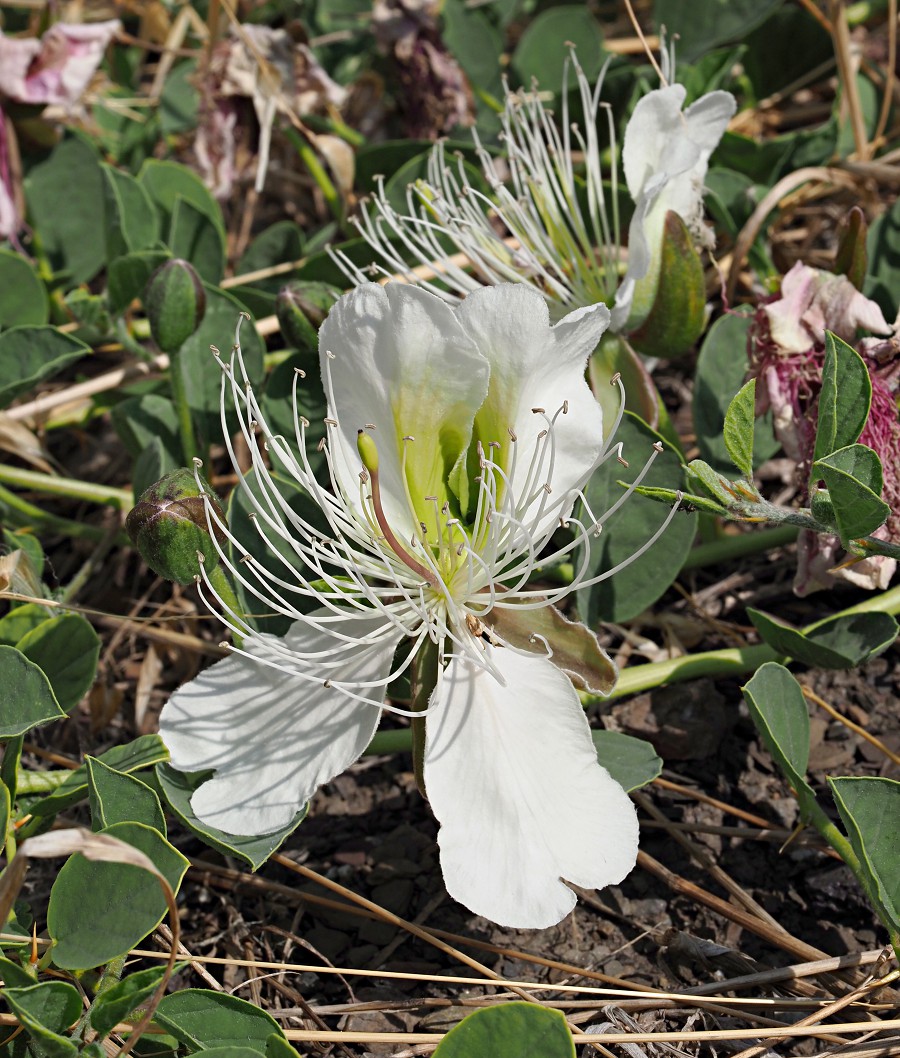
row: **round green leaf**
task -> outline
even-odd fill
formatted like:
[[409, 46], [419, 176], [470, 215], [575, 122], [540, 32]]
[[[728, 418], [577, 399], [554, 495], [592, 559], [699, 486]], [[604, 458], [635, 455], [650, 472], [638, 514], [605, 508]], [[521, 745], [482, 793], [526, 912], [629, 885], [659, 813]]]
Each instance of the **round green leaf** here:
[[465, 1018], [446, 1035], [434, 1052], [434, 1058], [537, 1058], [575, 1058], [574, 1043], [564, 1015], [559, 1011], [524, 1002], [508, 1002], [501, 1005], [476, 1011]]
[[40, 237], [42, 248], [57, 271], [68, 274], [67, 289], [94, 278], [106, 262], [105, 227], [103, 221], [105, 210], [105, 183], [97, 151], [86, 141], [76, 135], [61, 141], [46, 160], [32, 167], [24, 182], [29, 220]]
[[[221, 371], [210, 351], [210, 345], [220, 348], [224, 362], [229, 358], [240, 313], [246, 311], [242, 303], [226, 292], [216, 287], [206, 286], [206, 311], [200, 326], [182, 345], [172, 369], [181, 371], [185, 390], [197, 423], [208, 440], [219, 442], [222, 431], [220, 412]], [[240, 335], [244, 364], [251, 379], [256, 385], [262, 379], [264, 345], [252, 321], [244, 320]], [[233, 407], [230, 395], [227, 399], [229, 408]]]
[[49, 305], [46, 290], [43, 283], [27, 260], [19, 254], [7, 249], [0, 249], [0, 328], [22, 325], [40, 326], [48, 323]]
[[199, 177], [190, 169], [176, 162], [153, 159], [148, 159], [142, 166], [137, 178], [162, 216], [164, 232], [172, 219], [179, 200], [184, 200], [216, 224], [220, 230], [224, 230], [221, 211], [215, 199]]
[[[162, 920], [167, 907], [158, 879], [145, 870], [129, 864], [88, 860], [76, 853], [63, 865], [51, 890], [47, 921], [48, 930], [54, 941], [53, 958], [56, 965], [66, 969], [90, 969], [126, 953], [148, 935]], [[122, 822], [100, 832], [127, 842], [146, 854], [176, 892], [189, 863], [157, 830], [138, 823]]]
[[284, 1033], [272, 1017], [254, 1005], [230, 995], [199, 989], [186, 989], [165, 996], [161, 1001], [154, 1016], [154, 1021], [192, 1050], [197, 1050], [236, 1046], [244, 1047], [258, 1054], [266, 1054], [266, 1040], [274, 1033], [284, 1039]]
[[702, 4], [694, 0], [654, 0], [655, 23], [679, 34], [678, 57], [681, 62], [691, 62], [718, 45], [731, 40], [741, 40], [782, 4], [782, 0], [703, 0]]
[[[696, 529], [696, 515], [679, 512], [660, 538], [644, 554], [608, 579], [577, 593], [578, 608], [586, 624], [592, 627], [599, 621], [621, 622], [636, 616], [658, 599], [677, 576], [691, 546]], [[598, 518], [617, 501], [623, 490], [619, 482], [632, 482], [641, 471], [656, 442], [665, 445], [641, 483], [646, 486], [678, 489], [683, 483], [683, 470], [680, 456], [663, 438], [635, 416], [626, 412], [614, 441], [623, 443], [623, 455], [630, 465], [625, 468], [613, 457], [595, 471], [585, 490], [589, 505]], [[647, 497], [632, 495], [604, 527], [599, 537], [590, 539], [589, 573], [596, 576], [626, 561], [661, 526], [668, 514], [665, 506]]]
[[85, 618], [77, 614], [64, 614], [45, 621], [24, 636], [18, 643], [18, 648], [30, 660], [44, 671], [62, 708], [67, 712], [73, 709], [92, 685], [95, 677], [100, 647], [100, 639]]
[[[529, 25], [521, 37], [512, 57], [511, 64], [522, 83], [530, 88], [532, 78], [536, 78], [541, 89], [557, 92], [562, 87], [563, 68], [568, 52], [567, 42], [576, 42], [578, 46], [578, 58], [589, 81], [595, 81], [601, 70], [606, 54], [603, 48], [603, 36], [600, 26], [587, 5], [571, 5], [550, 8], [540, 13]], [[574, 83], [570, 75], [570, 85]]]
[[599, 763], [608, 771], [612, 778], [628, 792], [642, 787], [650, 783], [661, 774], [663, 762], [649, 742], [616, 731], [600, 730], [592, 730], [592, 736]]
[[26, 1031], [34, 1040], [37, 1045], [37, 1052], [49, 1058], [69, 1058], [78, 1053], [78, 1048], [72, 1040], [60, 1035], [75, 1024], [82, 1011], [81, 995], [73, 985], [60, 981], [47, 981], [24, 987], [3, 989], [3, 997]]
[[0, 716], [0, 740], [5, 740], [25, 734], [34, 727], [65, 717], [66, 713], [60, 707], [55, 697], [49, 681], [39, 666], [31, 662], [18, 649], [3, 645], [0, 649], [0, 684], [3, 688], [4, 699], [2, 712]]

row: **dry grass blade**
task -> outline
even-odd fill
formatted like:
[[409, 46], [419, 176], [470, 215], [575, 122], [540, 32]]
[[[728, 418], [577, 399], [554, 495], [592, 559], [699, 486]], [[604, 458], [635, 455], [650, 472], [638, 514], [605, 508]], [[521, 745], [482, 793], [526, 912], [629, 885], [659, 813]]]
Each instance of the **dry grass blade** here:
[[808, 686], [801, 684], [801, 689], [805, 697], [824, 710], [833, 718], [857, 734], [883, 753], [895, 764], [900, 765], [900, 756], [892, 750], [880, 740], [842, 714], [813, 691]]

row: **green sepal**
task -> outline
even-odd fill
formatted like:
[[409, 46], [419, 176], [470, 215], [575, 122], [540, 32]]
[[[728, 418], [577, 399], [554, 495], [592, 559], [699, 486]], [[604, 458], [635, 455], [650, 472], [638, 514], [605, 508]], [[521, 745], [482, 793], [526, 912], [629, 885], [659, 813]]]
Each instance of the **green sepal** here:
[[650, 311], [638, 328], [630, 333], [629, 342], [644, 355], [669, 358], [679, 356], [688, 351], [700, 337], [704, 327], [706, 294], [702, 262], [683, 219], [671, 209], [666, 213], [659, 253], [661, 258], [656, 292]]

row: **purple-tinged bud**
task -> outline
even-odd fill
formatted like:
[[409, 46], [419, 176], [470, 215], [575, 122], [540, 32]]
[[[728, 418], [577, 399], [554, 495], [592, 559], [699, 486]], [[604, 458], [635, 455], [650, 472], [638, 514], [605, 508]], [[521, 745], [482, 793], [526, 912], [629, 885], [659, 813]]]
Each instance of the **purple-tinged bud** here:
[[705, 281], [702, 263], [686, 225], [678, 214], [670, 210], [666, 215], [659, 252], [661, 257], [656, 294], [650, 311], [639, 327], [628, 335], [631, 345], [644, 355], [669, 358], [678, 356], [688, 351], [701, 335], [705, 320]]
[[287, 345], [302, 352], [316, 352], [318, 345], [318, 330], [335, 301], [342, 295], [337, 288], [321, 282], [303, 282], [299, 281], [284, 286], [276, 298], [276, 313], [281, 331]]
[[150, 276], [145, 292], [144, 303], [153, 339], [160, 350], [169, 354], [177, 353], [183, 343], [196, 331], [203, 319], [206, 308], [206, 297], [202, 282], [191, 264], [183, 259], [172, 259], [165, 262]]
[[867, 244], [867, 224], [864, 212], [857, 206], [853, 206], [850, 211], [841, 232], [833, 269], [834, 274], [846, 276], [857, 290], [862, 291], [865, 281], [868, 267]]
[[218, 557], [211, 530], [222, 545], [225, 541], [224, 533], [215, 524], [211, 527], [207, 519], [206, 504], [210, 504], [224, 524], [225, 516], [214, 493], [202, 478], [206, 498], [205, 501], [191, 470], [180, 468], [165, 476], [145, 491], [126, 519], [126, 531], [149, 568], [163, 578], [185, 585], [193, 583], [200, 570], [199, 551], [204, 557], [204, 562], [212, 565], [218, 562]]

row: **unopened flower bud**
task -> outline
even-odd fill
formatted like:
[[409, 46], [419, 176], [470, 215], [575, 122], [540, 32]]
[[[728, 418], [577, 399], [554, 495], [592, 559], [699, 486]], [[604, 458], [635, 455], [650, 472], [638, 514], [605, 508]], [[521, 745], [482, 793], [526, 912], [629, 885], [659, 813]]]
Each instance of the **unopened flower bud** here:
[[303, 352], [315, 352], [318, 344], [318, 330], [335, 301], [340, 297], [341, 292], [328, 284], [317, 282], [298, 282], [286, 285], [279, 293], [276, 300], [276, 312], [281, 332], [289, 346]]
[[833, 269], [835, 274], [846, 276], [857, 290], [862, 291], [868, 271], [867, 238], [868, 227], [864, 213], [860, 207], [854, 205], [849, 212], [841, 232]]
[[161, 351], [171, 354], [176, 353], [184, 342], [197, 330], [205, 315], [206, 297], [202, 282], [191, 264], [183, 259], [172, 259], [165, 262], [150, 276], [145, 293], [144, 303], [154, 341]]
[[219, 561], [211, 532], [215, 532], [220, 544], [225, 542], [224, 533], [214, 524], [210, 527], [206, 512], [206, 503], [210, 504], [217, 516], [224, 522], [224, 514], [215, 495], [205, 482], [206, 501], [190, 469], [180, 468], [165, 476], [145, 491], [126, 519], [126, 529], [130, 538], [148, 566], [161, 577], [185, 585], [193, 583], [200, 570], [199, 552], [210, 566]]
[[702, 333], [705, 317], [705, 283], [702, 263], [686, 225], [678, 214], [670, 210], [666, 215], [659, 252], [661, 258], [656, 291], [649, 312], [637, 329], [628, 335], [632, 346], [645, 355], [670, 358], [685, 353]]

